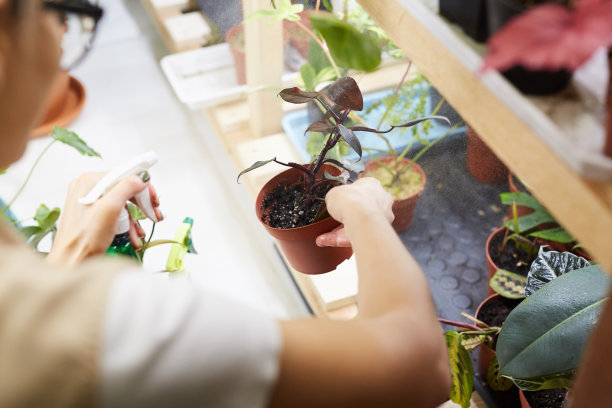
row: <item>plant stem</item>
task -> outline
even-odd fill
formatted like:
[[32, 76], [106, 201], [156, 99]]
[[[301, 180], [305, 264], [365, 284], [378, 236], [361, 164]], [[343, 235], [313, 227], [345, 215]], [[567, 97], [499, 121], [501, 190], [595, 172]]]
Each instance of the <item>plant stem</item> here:
[[326, 56], [333, 68], [336, 74], [337, 78], [341, 78], [341, 74], [339, 69], [324, 42], [319, 39], [319, 38], [299, 20], [294, 22], [307, 33], [307, 35], [311, 37], [319, 46]]
[[403, 85], [408, 74], [411, 68], [412, 63], [413, 62], [409, 61], [408, 66], [396, 88], [395, 88], [391, 98], [391, 102], [388, 105], [385, 111], [381, 117], [377, 126], [376, 129], [379, 130], [391, 109], [394, 105], [399, 96], [399, 91]]
[[442, 318], [438, 318], [438, 321], [443, 324], [451, 325], [460, 328], [462, 328], [474, 331], [479, 331], [477, 332], [483, 331], [478, 327], [472, 324], [454, 321]]
[[143, 245], [141, 250], [140, 251], [140, 259], [142, 263], [144, 256], [145, 249], [146, 250], [148, 247], [149, 243], [150, 243], [153, 236], [156, 224], [156, 222], [153, 222], [152, 225], [151, 232], [147, 241]]
[[29, 181], [32, 175], [34, 170], [40, 161], [43, 156], [46, 152], [56, 141], [54, 138], [43, 150], [39, 155], [32, 166], [25, 180], [15, 195], [5, 207], [0, 210], [0, 214], [3, 214], [15, 201], [23, 191], [25, 187]]

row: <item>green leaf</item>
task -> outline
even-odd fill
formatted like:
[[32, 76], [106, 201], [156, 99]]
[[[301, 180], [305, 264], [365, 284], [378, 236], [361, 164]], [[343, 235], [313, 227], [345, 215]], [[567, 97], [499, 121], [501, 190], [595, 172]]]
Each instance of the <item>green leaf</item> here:
[[546, 389], [553, 389], [562, 388], [569, 389], [572, 387], [573, 383], [572, 373], [568, 373], [564, 375], [534, 378], [529, 380], [517, 379], [511, 379], [515, 384], [524, 391], [534, 391]]
[[308, 62], [303, 64], [300, 68], [300, 73], [301, 79], [304, 84], [304, 88], [309, 91], [315, 90], [316, 82], [316, 78], [317, 74], [311, 64], [310, 65]]
[[533, 209], [534, 212], [518, 218], [518, 225], [519, 231], [515, 231], [514, 221], [512, 220], [507, 221], [504, 225], [514, 232], [522, 232], [530, 230], [545, 223], [557, 222], [556, 221], [553, 216], [533, 197], [527, 193], [521, 192], [515, 193], [504, 193], [500, 194], [502, 204], [510, 205], [514, 202], [518, 205], [527, 207]]
[[464, 332], [460, 332], [461, 338], [461, 344], [465, 349], [469, 353], [470, 352], [485, 342], [487, 337], [485, 334], [475, 333], [474, 332], [468, 333]]
[[547, 283], [570, 271], [586, 267], [590, 265], [589, 261], [583, 258], [568, 252], [544, 251], [544, 247], [540, 247], [537, 258], [533, 261], [526, 279], [525, 295], [529, 296], [539, 289]]
[[247, 22], [256, 21], [267, 18], [271, 18], [278, 14], [277, 13], [277, 12], [273, 10], [261, 9], [252, 13], [244, 19], [245, 24]]
[[147, 219], [147, 217], [143, 212], [140, 207], [128, 201], [127, 205], [129, 214], [132, 219], [137, 220], [143, 220]]
[[487, 371], [487, 385], [492, 389], [498, 391], [507, 391], [512, 387], [513, 383], [510, 379], [500, 376], [500, 372], [499, 365], [496, 354], [494, 353]]
[[319, 71], [317, 74], [316, 79], [316, 83], [319, 84], [324, 82], [328, 82], [333, 81], [337, 79], [335, 70], [331, 66], [327, 66]]
[[545, 240], [557, 242], [562, 243], [568, 243], [575, 242], [574, 237], [569, 234], [564, 228], [559, 226], [560, 227], [552, 228], [540, 231], [536, 231], [528, 235], [532, 237], [537, 237]]
[[470, 401], [473, 389], [473, 366], [469, 354], [461, 344], [461, 334], [455, 331], [448, 331], [445, 333], [449, 355], [449, 361], [452, 381], [451, 386], [450, 399], [464, 408], [470, 408]]
[[518, 380], [531, 381], [535, 379], [570, 378], [577, 367], [590, 334], [596, 323], [606, 301], [610, 283], [610, 279], [605, 272], [596, 266], [589, 266], [565, 274], [553, 280], [524, 300], [509, 314], [499, 335], [496, 349], [502, 375], [512, 378], [516, 384]]
[[59, 127], [55, 126], [51, 135], [52, 138], [74, 148], [80, 153], [84, 155], [96, 157], [101, 157], [101, 155], [89, 146], [75, 133]]
[[60, 215], [60, 210], [57, 206], [51, 210], [45, 205], [41, 204], [36, 211], [34, 218], [37, 222], [39, 226], [42, 230], [48, 230], [55, 227], [55, 225]]
[[19, 229], [20, 233], [24, 236], [26, 240], [30, 240], [31, 237], [41, 232], [41, 227], [37, 226], [28, 226], [20, 228]]
[[502, 269], [498, 269], [488, 283], [492, 289], [504, 297], [512, 299], [519, 299], [525, 297], [525, 286], [527, 281], [527, 277]]
[[7, 169], [8, 168], [0, 168], [0, 175], [5, 174], [5, 173]]
[[239, 178], [244, 174], [251, 171], [256, 169], [276, 160], [276, 158], [273, 158], [268, 160], [262, 161], [258, 161], [256, 162], [248, 168], [240, 172], [237, 177], [237, 182], [239, 182]]
[[313, 26], [324, 38], [332, 56], [338, 63], [349, 69], [368, 72], [377, 68], [381, 61], [381, 50], [378, 46], [375, 34], [369, 31], [361, 32], [351, 25], [330, 13], [311, 13], [310, 19]]

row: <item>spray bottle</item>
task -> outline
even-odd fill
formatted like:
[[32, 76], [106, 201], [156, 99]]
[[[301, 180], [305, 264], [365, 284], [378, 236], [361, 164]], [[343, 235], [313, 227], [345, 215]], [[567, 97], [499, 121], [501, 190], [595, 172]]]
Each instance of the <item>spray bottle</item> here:
[[[115, 168], [101, 179], [87, 195], [79, 199], [79, 203], [86, 205], [91, 205], [112, 188], [124, 178], [131, 175], [136, 175], [141, 172], [146, 171], [158, 161], [157, 153], [153, 152], [147, 152]], [[131, 242], [128, 233], [130, 225], [129, 213], [125, 207], [121, 211], [115, 227], [115, 236], [111, 245], [107, 251], [107, 254], [115, 254], [129, 256], [139, 261], [141, 260]], [[146, 216], [155, 222], [160, 221], [157, 216], [154, 210], [151, 202], [149, 189], [148, 187], [134, 197], [137, 204]]]

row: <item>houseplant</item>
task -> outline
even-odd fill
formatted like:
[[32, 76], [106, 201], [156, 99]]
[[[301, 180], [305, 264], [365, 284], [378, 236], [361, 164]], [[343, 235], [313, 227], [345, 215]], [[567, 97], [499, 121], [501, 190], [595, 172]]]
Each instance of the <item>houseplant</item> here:
[[510, 379], [524, 391], [564, 388], [570, 388], [583, 351], [606, 301], [610, 284], [609, 276], [597, 266], [590, 265], [572, 254], [551, 252], [553, 256], [536, 263], [530, 272], [524, 294], [530, 295], [510, 313], [500, 332], [497, 343], [497, 352], [500, 369], [500, 375]]
[[[326, 155], [343, 139], [361, 158], [362, 147], [354, 132], [386, 133], [397, 127], [409, 127], [431, 118], [422, 118], [397, 125], [392, 125], [386, 130], [378, 130], [364, 126], [348, 126], [344, 124], [352, 110], [359, 111], [363, 109], [363, 97], [355, 80], [350, 77], [341, 77], [324, 91], [303, 91], [296, 87], [284, 89], [278, 95], [288, 103], [303, 104], [316, 100], [327, 110], [325, 119], [313, 122], [305, 132], [318, 131], [327, 135], [325, 144], [316, 158], [310, 164], [285, 163], [274, 158], [257, 162], [239, 173], [238, 177], [250, 171], [272, 162], [291, 168], [272, 179], [261, 190], [256, 201], [256, 213], [268, 231], [279, 240], [280, 245], [292, 266], [298, 271], [310, 274], [323, 273], [335, 269], [336, 265], [351, 255], [351, 250], [346, 248], [318, 247], [315, 242], [316, 236], [335, 228], [339, 224], [325, 213], [324, 196], [335, 184], [347, 182], [349, 174], [353, 169], [352, 164], [348, 162], [343, 163]], [[283, 237], [288, 234], [292, 235], [287, 240]], [[286, 211], [283, 207], [286, 203], [289, 207]], [[329, 259], [322, 258], [329, 255]], [[340, 174], [343, 169], [346, 173]]]
[[[417, 164], [417, 160], [439, 141], [463, 123], [458, 122], [433, 140], [428, 140], [423, 137], [431, 127], [431, 122], [423, 122], [420, 126], [411, 128], [412, 133], [411, 137], [400, 153], [396, 150], [385, 132], [376, 132], [377, 136], [381, 138], [384, 143], [382, 148], [363, 147], [371, 159], [366, 165], [365, 171], [361, 173], [359, 177], [373, 177], [378, 179], [386, 190], [394, 197], [393, 211], [395, 216], [393, 227], [398, 233], [407, 230], [411, 223], [417, 201], [426, 184], [426, 176], [422, 168]], [[406, 78], [410, 68], [410, 63], [408, 68], [392, 94], [380, 101], [387, 107], [379, 121], [377, 128], [408, 115], [408, 119], [415, 119], [425, 111], [425, 99], [429, 92], [429, 87], [421, 87], [426, 81], [421, 75], [406, 83]], [[450, 121], [445, 116], [435, 116], [445, 101], [442, 97], [428, 119], [434, 119], [444, 121], [450, 126]], [[406, 158], [411, 149], [419, 145], [423, 147], [410, 159]], [[416, 106], [412, 106], [415, 93], [419, 101]]]
[[[612, 44], [612, 26], [608, 23], [612, 17], [612, 2], [605, 0], [576, 0], [573, 9], [557, 4], [543, 4], [532, 7], [508, 23], [488, 40], [488, 53], [485, 58], [482, 70], [490, 68], [505, 71], [517, 65], [532, 71], [573, 72], [580, 66], [600, 47], [609, 48]], [[559, 90], [545, 86], [540, 82], [536, 91], [554, 91]], [[525, 92], [529, 91], [519, 88]]]

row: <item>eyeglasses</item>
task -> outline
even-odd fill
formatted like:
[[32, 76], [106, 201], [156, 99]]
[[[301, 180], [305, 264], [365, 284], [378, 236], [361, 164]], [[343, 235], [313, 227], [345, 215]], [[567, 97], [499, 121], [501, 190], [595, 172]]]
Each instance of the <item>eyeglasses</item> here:
[[43, 0], [43, 8], [50, 11], [56, 12], [61, 23], [65, 30], [62, 39], [62, 57], [60, 63], [61, 69], [66, 70], [72, 69], [82, 61], [90, 49], [95, 37], [97, 25], [103, 14], [103, 9], [84, 0], [67, 0], [61, 1]]

